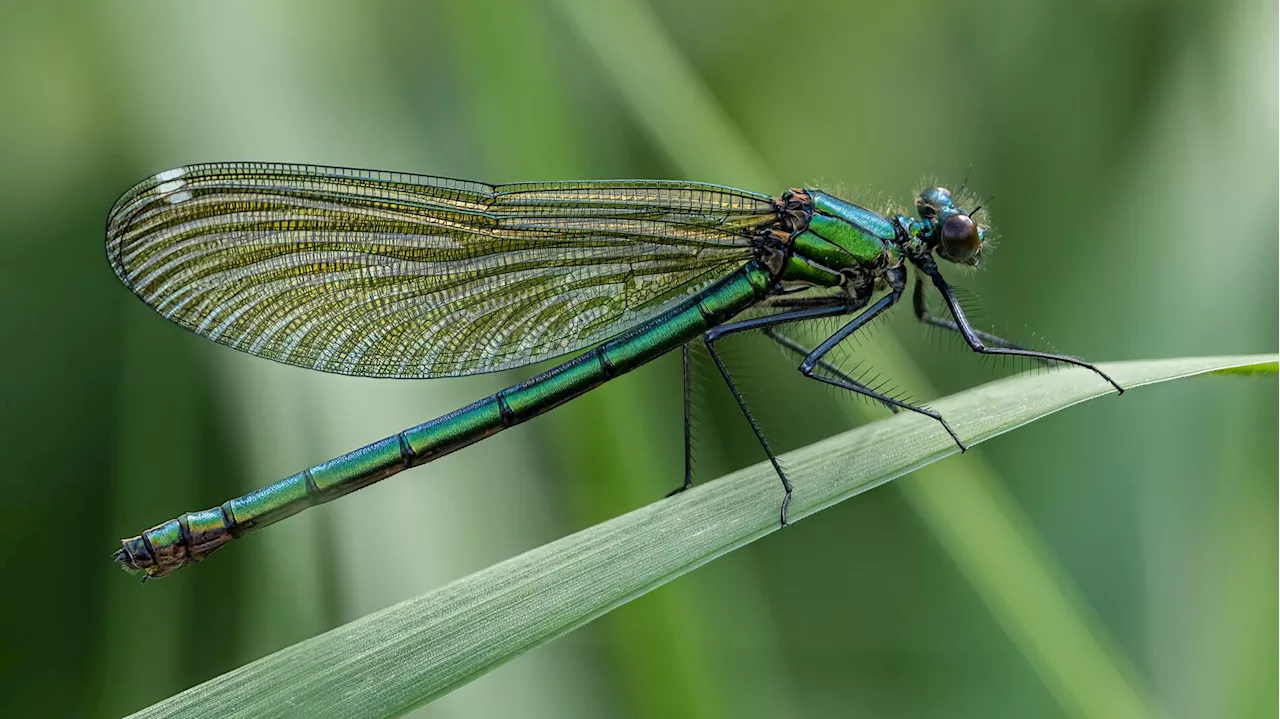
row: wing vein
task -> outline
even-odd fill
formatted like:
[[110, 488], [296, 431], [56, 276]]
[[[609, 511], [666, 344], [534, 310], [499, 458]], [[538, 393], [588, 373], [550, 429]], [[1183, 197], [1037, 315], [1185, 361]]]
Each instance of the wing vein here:
[[330, 372], [381, 377], [439, 377], [495, 371], [548, 359], [586, 348], [658, 314], [755, 256], [754, 236], [776, 219], [774, 201], [761, 195], [709, 184], [645, 180], [527, 183], [494, 186], [444, 178], [317, 166], [259, 163], [218, 163], [177, 168], [151, 177], [122, 195], [108, 218], [107, 255], [118, 276], [143, 301], [187, 329], [228, 346], [277, 361]]

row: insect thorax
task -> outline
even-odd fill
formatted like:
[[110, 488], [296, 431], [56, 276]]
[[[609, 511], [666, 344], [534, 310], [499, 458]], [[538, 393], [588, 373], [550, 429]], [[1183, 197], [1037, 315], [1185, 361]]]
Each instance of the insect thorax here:
[[858, 286], [873, 280], [902, 261], [895, 240], [899, 230], [892, 221], [874, 212], [814, 189], [791, 189], [778, 198], [779, 226], [772, 229], [772, 237], [783, 251], [767, 263], [783, 283], [798, 283], [821, 287], [835, 287], [851, 281]]

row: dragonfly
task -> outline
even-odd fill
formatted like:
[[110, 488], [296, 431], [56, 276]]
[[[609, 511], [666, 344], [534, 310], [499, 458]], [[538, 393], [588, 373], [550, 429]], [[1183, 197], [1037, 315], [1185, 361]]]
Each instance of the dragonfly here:
[[[921, 322], [958, 333], [977, 354], [1017, 356], [1084, 367], [1123, 392], [1102, 370], [1077, 357], [1034, 351], [973, 327], [938, 263], [979, 266], [992, 231], [979, 210], [941, 186], [920, 191], [913, 216], [882, 214], [811, 187], [790, 188], [775, 197], [708, 183], [658, 180], [573, 181], [495, 185], [413, 174], [276, 163], [209, 163], [167, 169], [123, 193], [108, 217], [106, 248], [111, 268], [129, 289], [154, 310], [200, 336], [262, 358], [330, 373], [385, 378], [443, 378], [499, 371], [570, 356], [552, 368], [459, 409], [309, 468], [213, 508], [185, 514], [123, 541], [113, 557], [128, 571], [159, 578], [205, 558], [229, 541], [525, 422], [669, 352], [680, 350], [684, 358], [685, 478], [672, 494], [690, 487], [690, 348], [702, 343], [782, 483], [780, 521], [785, 527], [793, 486], [716, 349], [718, 341], [741, 332], [759, 332], [799, 358], [801, 375], [935, 420], [963, 452], [965, 445], [940, 413], [881, 392], [826, 359], [831, 350], [901, 300], [912, 270], [914, 314]], [[812, 348], [788, 334], [790, 325], [824, 318], [847, 318], [837, 331]], [[941, 295], [948, 316], [928, 312], [926, 285]]]

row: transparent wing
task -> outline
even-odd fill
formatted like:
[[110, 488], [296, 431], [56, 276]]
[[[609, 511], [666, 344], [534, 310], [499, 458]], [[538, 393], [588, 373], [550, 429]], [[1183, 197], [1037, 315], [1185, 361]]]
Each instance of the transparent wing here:
[[708, 184], [655, 181], [536, 183], [496, 186], [425, 176], [289, 164], [223, 163], [188, 166], [160, 173], [132, 188], [117, 202], [108, 219], [107, 254], [116, 275], [149, 305], [195, 333], [261, 357], [329, 372], [380, 377], [435, 377], [473, 374], [524, 365], [590, 346], [658, 314], [752, 257], [751, 232], [775, 219], [775, 205], [768, 197]]

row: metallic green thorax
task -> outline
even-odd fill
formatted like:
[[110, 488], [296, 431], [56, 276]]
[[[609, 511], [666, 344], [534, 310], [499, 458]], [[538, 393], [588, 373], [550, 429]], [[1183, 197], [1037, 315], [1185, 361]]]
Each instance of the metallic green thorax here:
[[124, 541], [121, 560], [152, 577], [164, 576], [192, 562], [199, 561], [226, 542], [310, 507], [340, 497], [398, 472], [448, 454], [543, 413], [688, 342], [710, 328], [719, 325], [766, 296], [776, 279], [761, 263], [753, 261], [654, 319], [538, 376], [448, 414], [300, 472], [261, 489], [208, 510], [189, 513]]
[[870, 262], [878, 258], [895, 236], [895, 229], [891, 221], [869, 210], [817, 191], [813, 191], [814, 214], [810, 221], [810, 229], [831, 242], [835, 243], [862, 262]]
[[819, 191], [810, 189], [807, 194], [811, 201], [811, 212], [806, 229], [790, 237], [792, 256], [783, 275], [784, 280], [798, 281], [820, 286], [833, 286], [839, 283], [839, 276], [831, 272], [847, 269], [881, 269], [897, 260], [896, 228], [892, 221], [874, 212]]

